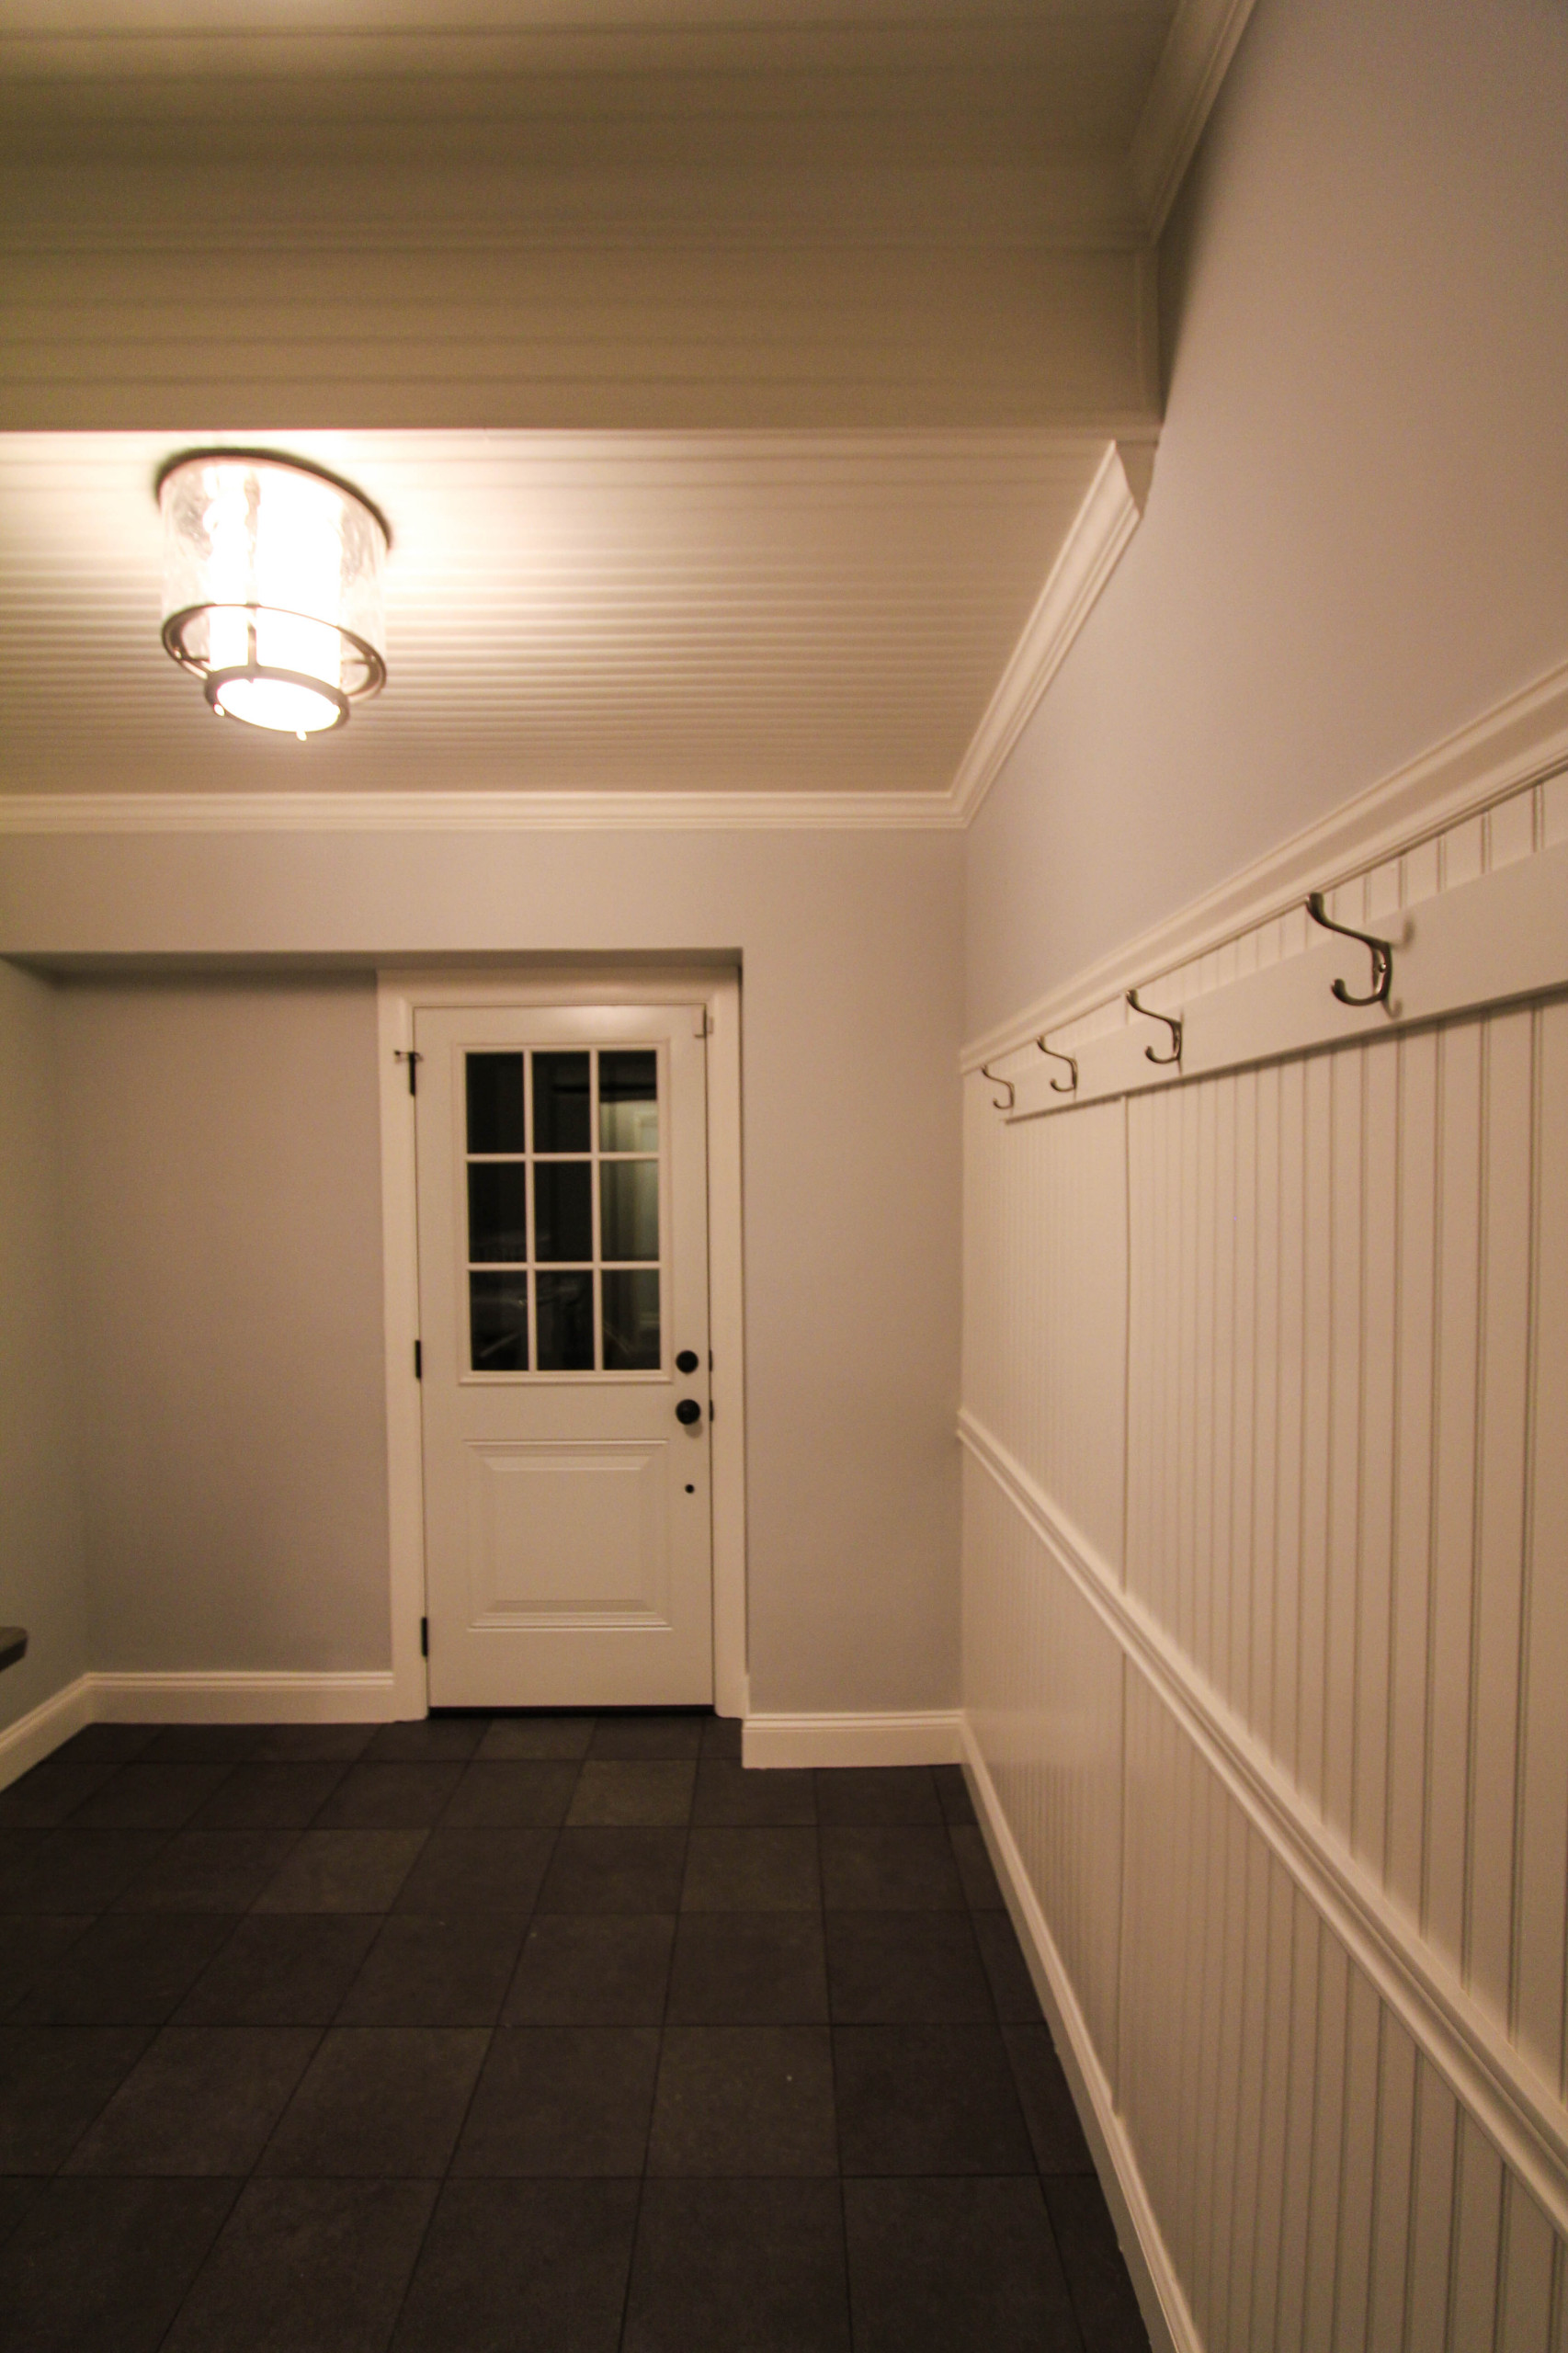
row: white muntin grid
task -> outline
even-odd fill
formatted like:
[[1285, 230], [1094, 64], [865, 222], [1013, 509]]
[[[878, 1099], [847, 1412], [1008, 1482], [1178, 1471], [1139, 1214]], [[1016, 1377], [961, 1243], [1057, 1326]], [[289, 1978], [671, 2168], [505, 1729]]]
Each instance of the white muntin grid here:
[[[483, 1383], [584, 1381], [653, 1382], [667, 1380], [669, 1277], [668, 1137], [666, 1048], [657, 1040], [619, 1040], [608, 1046], [474, 1047], [465, 1050], [457, 1106], [463, 1146], [463, 1293], [469, 1321], [463, 1381]], [[474, 1258], [471, 1251], [468, 1169], [485, 1165], [513, 1165], [524, 1170], [527, 1256], [520, 1259]], [[519, 1276], [527, 1288], [528, 1369], [487, 1370], [472, 1364], [472, 1276]], [[657, 1276], [660, 1343], [658, 1366], [642, 1369], [605, 1367], [604, 1277], [619, 1273]], [[524, 1143], [521, 1151], [480, 1152], [468, 1149], [468, 1064], [492, 1056], [521, 1062]], [[655, 1148], [607, 1148], [601, 1135], [600, 1055], [616, 1057], [637, 1052], [653, 1057]], [[633, 1259], [605, 1256], [603, 1168], [640, 1164], [657, 1167], [658, 1256]], [[594, 1363], [573, 1369], [540, 1368], [539, 1345], [539, 1278], [585, 1273], [590, 1279]], [[540, 1258], [538, 1245], [537, 1171], [573, 1165], [588, 1165], [591, 1256], [568, 1258]], [[537, 1142], [535, 1070], [540, 1058], [585, 1058], [588, 1065], [588, 1134], [586, 1147], [540, 1151]]]

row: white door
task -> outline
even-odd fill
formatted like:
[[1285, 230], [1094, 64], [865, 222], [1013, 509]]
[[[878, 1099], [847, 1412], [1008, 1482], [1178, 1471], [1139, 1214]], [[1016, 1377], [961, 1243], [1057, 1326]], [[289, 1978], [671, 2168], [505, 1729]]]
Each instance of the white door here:
[[419, 1262], [430, 1702], [437, 1706], [694, 1705], [712, 1699], [704, 1008], [687, 1006], [420, 1009], [415, 1016]]

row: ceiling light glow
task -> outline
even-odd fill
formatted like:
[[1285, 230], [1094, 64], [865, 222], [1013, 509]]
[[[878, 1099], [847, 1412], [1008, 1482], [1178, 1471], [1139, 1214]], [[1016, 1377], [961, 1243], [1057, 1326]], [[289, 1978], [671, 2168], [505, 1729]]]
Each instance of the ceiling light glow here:
[[203, 679], [208, 701], [218, 715], [301, 738], [345, 725], [352, 702], [378, 691], [386, 676], [382, 570], [390, 536], [381, 516], [352, 487], [298, 461], [267, 452], [205, 450], [183, 454], [165, 467], [156, 484], [165, 533], [162, 642], [175, 661]]

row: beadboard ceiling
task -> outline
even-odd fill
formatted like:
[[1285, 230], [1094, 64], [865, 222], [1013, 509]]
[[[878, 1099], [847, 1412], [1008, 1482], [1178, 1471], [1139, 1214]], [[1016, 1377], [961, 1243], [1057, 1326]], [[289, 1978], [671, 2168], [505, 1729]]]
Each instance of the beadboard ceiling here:
[[[798, 803], [801, 822], [962, 822], [1131, 529], [1160, 415], [1152, 245], [1251, 6], [1248, 0], [0, 0], [0, 829], [94, 821], [97, 805], [247, 809], [502, 794], [574, 809], [699, 802], [712, 823]], [[159, 540], [151, 476], [173, 449], [226, 440], [292, 450], [355, 479], [392, 517], [388, 688], [339, 734], [301, 746], [217, 722], [158, 645]], [[1133, 454], [1106, 496], [1111, 446]]]
[[17, 158], [164, 160], [176, 143], [187, 162], [310, 154], [326, 159], [451, 158], [620, 164], [639, 160], [935, 164], [1042, 162], [1063, 149], [1128, 152], [1175, 13], [1175, 0], [344, 0], [315, 6], [294, 0], [9, 0], [0, 19], [0, 145]]
[[1100, 444], [1036, 436], [774, 437], [294, 433], [287, 447], [354, 480], [388, 514], [394, 536], [387, 573], [390, 683], [338, 733], [302, 745], [218, 721], [159, 644], [161, 537], [152, 477], [178, 440], [144, 435], [0, 436], [0, 704], [5, 710], [4, 780], [8, 792], [467, 791], [934, 794], [949, 789], [1104, 453]]

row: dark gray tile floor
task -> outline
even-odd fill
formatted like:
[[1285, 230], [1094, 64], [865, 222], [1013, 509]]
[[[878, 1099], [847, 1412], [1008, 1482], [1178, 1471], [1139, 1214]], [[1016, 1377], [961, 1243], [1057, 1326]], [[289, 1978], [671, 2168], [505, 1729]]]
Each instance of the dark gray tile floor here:
[[734, 1725], [696, 1714], [437, 1718], [407, 1726], [92, 1727], [0, 1796], [0, 2353], [1131, 2353], [1147, 2342], [1069, 2094], [957, 1769], [745, 1773]]

